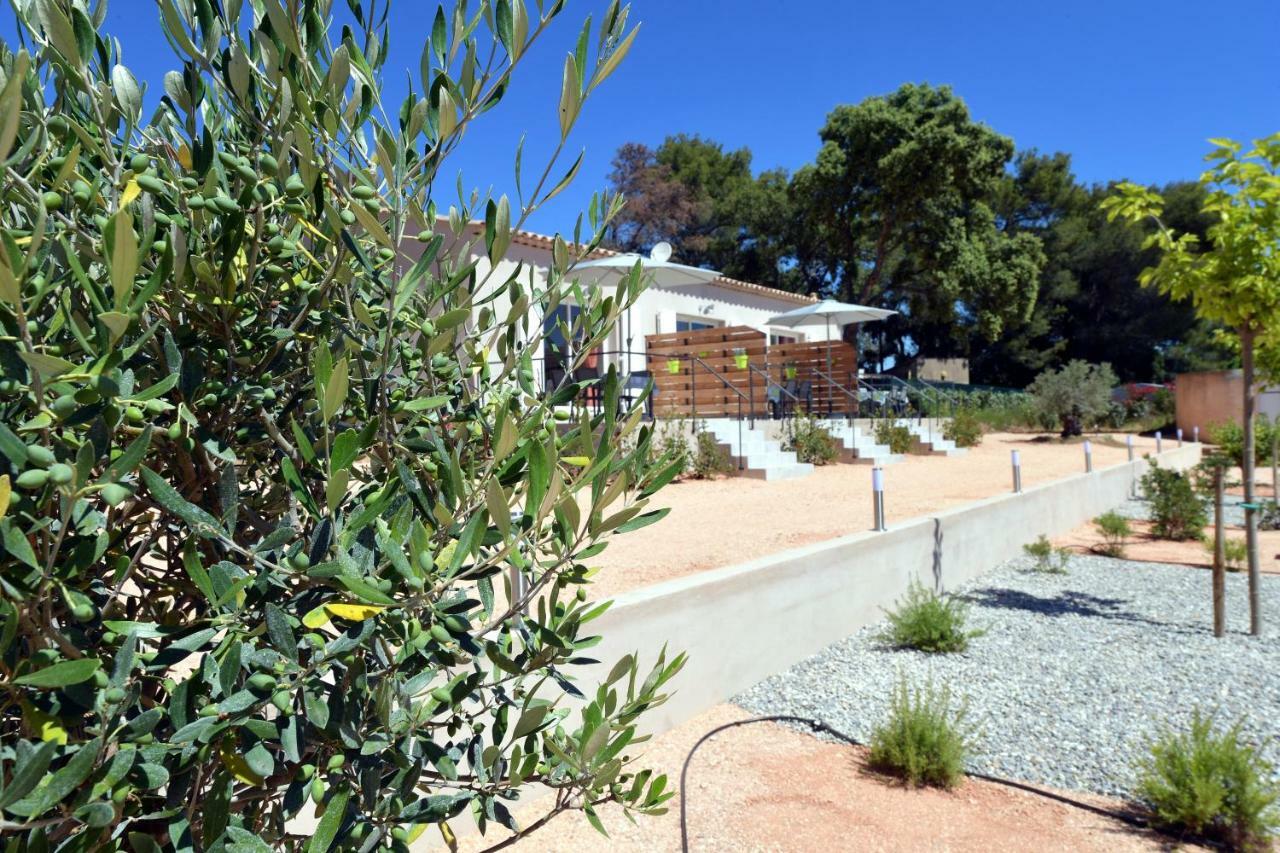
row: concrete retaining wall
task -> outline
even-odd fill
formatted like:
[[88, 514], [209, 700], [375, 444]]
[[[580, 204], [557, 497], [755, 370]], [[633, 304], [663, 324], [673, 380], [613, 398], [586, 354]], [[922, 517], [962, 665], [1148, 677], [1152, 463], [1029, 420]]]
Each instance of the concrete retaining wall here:
[[[913, 577], [947, 590], [1021, 554], [1022, 546], [1040, 535], [1057, 536], [1124, 502], [1148, 465], [1141, 460], [1028, 488], [1022, 495], [1007, 494], [898, 524], [883, 533], [859, 533], [625, 593], [594, 626], [605, 638], [591, 654], [603, 662], [596, 671], [581, 673], [586, 686], [603, 677], [614, 660], [636, 650], [646, 666], [666, 642], [671, 651], [686, 651], [691, 658], [675, 684], [675, 696], [645, 719], [655, 733], [669, 728], [881, 618], [882, 611], [904, 593]], [[1189, 443], [1161, 454], [1160, 464], [1182, 470], [1197, 463], [1201, 446]]]

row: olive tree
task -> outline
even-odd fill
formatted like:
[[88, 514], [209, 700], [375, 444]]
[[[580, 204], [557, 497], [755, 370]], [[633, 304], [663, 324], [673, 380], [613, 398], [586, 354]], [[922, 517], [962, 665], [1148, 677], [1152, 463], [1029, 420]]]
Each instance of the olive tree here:
[[1280, 182], [1280, 133], [1256, 141], [1250, 150], [1233, 140], [1210, 140], [1216, 147], [1206, 157], [1211, 166], [1200, 179], [1208, 191], [1202, 208], [1212, 219], [1204, 245], [1192, 234], [1177, 234], [1162, 222], [1163, 199], [1152, 190], [1129, 183], [1118, 185], [1116, 194], [1103, 203], [1110, 217], [1133, 221], [1152, 220], [1158, 225], [1145, 242], [1162, 252], [1158, 264], [1143, 271], [1141, 281], [1178, 300], [1190, 300], [1201, 318], [1233, 330], [1239, 342], [1243, 372], [1243, 469], [1250, 594], [1251, 633], [1262, 634], [1255, 475], [1256, 356], [1262, 354], [1262, 374], [1271, 374], [1277, 365], [1277, 331], [1280, 327]]
[[565, 5], [503, 0], [439, 7], [402, 102], [382, 100], [389, 4], [310, 0], [156, 0], [176, 64], [154, 100], [124, 64], [123, 44], [102, 32], [104, 0], [15, 0], [16, 44], [0, 43], [0, 534], [0, 828], [16, 850], [401, 849], [431, 825], [452, 844], [451, 818], [517, 829], [510, 806], [524, 790], [546, 790], [544, 815], [618, 802], [629, 814], [662, 811], [666, 780], [632, 763], [639, 716], [660, 702], [682, 656], [601, 662], [599, 685], [578, 684], [602, 605], [589, 602], [590, 561], [614, 535], [660, 519], [645, 503], [676, 471], [652, 454], [640, 402], [622, 406], [613, 374], [602, 380], [603, 413], [590, 417], [572, 383], [545, 393], [533, 383], [541, 328], [528, 319], [571, 297], [581, 309], [573, 333], [590, 350], [642, 290], [639, 270], [610, 293], [576, 286], [572, 268], [599, 241], [621, 200], [598, 196], [570, 239], [556, 239], [547, 280], [494, 272], [516, 228], [576, 173], [556, 163], [583, 104], [621, 61], [636, 33], [617, 2], [583, 28], [564, 65], [553, 157], [527, 182], [516, 157], [515, 198], [467, 195], [443, 211], [437, 178], [470, 122], [500, 102], [514, 72]]
[[1081, 436], [1083, 423], [1087, 420], [1094, 420], [1104, 414], [1111, 400], [1111, 393], [1118, 381], [1109, 364], [1096, 365], [1080, 360], [1073, 360], [1060, 368], [1043, 370], [1026, 390], [1032, 397], [1037, 410], [1046, 417], [1059, 420], [1063, 424], [1062, 437]]

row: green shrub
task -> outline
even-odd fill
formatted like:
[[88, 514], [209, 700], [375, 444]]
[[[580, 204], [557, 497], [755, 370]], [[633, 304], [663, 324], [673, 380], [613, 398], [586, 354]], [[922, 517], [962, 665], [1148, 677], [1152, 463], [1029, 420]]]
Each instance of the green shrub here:
[[[635, 772], [628, 743], [683, 659], [660, 659], [649, 674], [628, 654], [601, 685], [571, 683], [602, 608], [587, 601], [587, 560], [611, 535], [661, 518], [643, 504], [675, 471], [649, 465], [648, 429], [629, 452], [620, 451], [641, 412], [591, 417], [573, 386], [547, 396], [536, 385], [529, 319], [572, 297], [585, 353], [608, 338], [643, 286], [580, 290], [570, 269], [600, 243], [621, 201], [597, 197], [574, 244], [557, 237], [547, 278], [531, 291], [526, 278], [476, 258], [502, 259], [516, 229], [561, 186], [526, 187], [520, 203], [478, 194], [438, 220], [436, 205], [460, 180], [448, 159], [474, 117], [499, 103], [516, 61], [550, 30], [563, 4], [463, 18], [441, 7], [426, 51], [409, 50], [426, 80], [386, 70], [388, 3], [354, 14], [321, 2], [163, 2], [163, 30], [179, 53], [148, 118], [119, 41], [97, 30], [87, 2], [21, 0], [9, 7], [21, 42], [0, 44], [0, 328], [0, 681], [0, 809], [7, 850], [405, 849], [404, 837], [452, 820], [512, 824], [506, 804], [536, 788], [583, 807], [610, 799], [643, 814], [662, 810], [666, 779]], [[613, 7], [573, 60], [560, 117], [564, 132], [627, 46], [626, 10]], [[387, 72], [405, 95], [384, 103], [378, 85]], [[599, 383], [605, 400], [620, 392], [612, 376]], [[323, 811], [317, 825], [302, 813], [310, 799]], [[556, 414], [573, 410], [563, 436]]]
[[[1243, 466], [1243, 429], [1241, 425], [1233, 422], [1224, 422], [1211, 425], [1208, 431], [1208, 442], [1215, 446], [1215, 455], [1221, 456], [1229, 460], [1231, 465], [1238, 467]], [[1273, 447], [1273, 438], [1280, 429], [1280, 423], [1273, 423], [1264, 416], [1258, 416], [1255, 420], [1255, 461], [1260, 464], [1271, 458]]]
[[1039, 374], [1026, 391], [1034, 398], [1038, 410], [1062, 423], [1064, 436], [1079, 435], [1083, 426], [1094, 422], [1106, 413], [1111, 402], [1111, 392], [1118, 380], [1108, 364], [1095, 365], [1079, 360], [1074, 360], [1059, 369], [1048, 369]]
[[1158, 538], [1178, 541], [1201, 538], [1208, 518], [1204, 502], [1197, 493], [1188, 476], [1172, 469], [1162, 468], [1152, 459], [1150, 469], [1141, 480], [1142, 489], [1150, 505], [1153, 525], [1153, 535]]
[[676, 478], [684, 476], [690, 469], [692, 458], [688, 437], [688, 427], [684, 418], [658, 420], [654, 427], [656, 441], [653, 447], [653, 458], [655, 462], [665, 461], [676, 469]]
[[840, 444], [818, 419], [802, 415], [790, 419], [784, 427], [784, 438], [783, 449], [796, 452], [798, 461], [820, 466], [829, 464], [839, 458]]
[[[1246, 540], [1239, 538], [1224, 537], [1223, 547], [1224, 553], [1224, 568], [1230, 572], [1240, 572], [1245, 569], [1248, 555], [1247, 544]], [[1211, 564], [1215, 556], [1215, 544], [1212, 538], [1207, 538], [1204, 542], [1204, 547]]]
[[964, 602], [949, 595], [940, 595], [913, 579], [904, 598], [896, 602], [893, 609], [885, 611], [888, 624], [882, 634], [883, 641], [897, 648], [910, 648], [929, 653], [948, 653], [965, 651], [971, 639], [981, 636], [982, 630], [966, 630], [968, 607]]
[[967, 408], [962, 408], [957, 410], [944, 428], [943, 437], [955, 443], [956, 446], [966, 448], [981, 445], [984, 433], [983, 424], [974, 411]]
[[966, 706], [962, 703], [954, 706], [948, 688], [935, 689], [931, 683], [918, 690], [911, 690], [903, 679], [894, 689], [887, 720], [873, 730], [870, 741], [869, 766], [875, 770], [899, 777], [909, 786], [928, 785], [951, 788], [964, 778], [964, 760], [972, 748], [972, 732], [966, 720]]
[[1258, 515], [1258, 526], [1260, 530], [1280, 530], [1280, 505], [1275, 501], [1271, 501], [1264, 504], [1262, 509]]
[[1124, 556], [1127, 539], [1133, 533], [1128, 519], [1114, 510], [1105, 513], [1094, 519], [1094, 523], [1104, 540], [1103, 545], [1099, 547], [1099, 551], [1109, 557], [1120, 558]]
[[711, 432], [701, 431], [697, 433], [694, 450], [687, 470], [693, 479], [711, 479], [731, 473], [734, 469], [734, 464], [727, 450], [719, 444], [715, 436]]
[[914, 437], [908, 426], [904, 424], [897, 423], [890, 419], [882, 419], [877, 422], [875, 428], [875, 440], [878, 444], [887, 446], [892, 454], [904, 454], [910, 451], [914, 443]]
[[1236, 850], [1270, 850], [1269, 842], [1280, 823], [1280, 813], [1277, 809], [1280, 793], [1272, 779], [1273, 767], [1261, 757], [1258, 750], [1243, 740], [1239, 723], [1219, 732], [1211, 719], [1196, 710], [1187, 731], [1168, 730], [1151, 744], [1150, 751], [1140, 767], [1138, 794], [1150, 807], [1157, 825], [1168, 831], [1205, 837]]
[[1036, 541], [1023, 546], [1024, 553], [1035, 560], [1034, 568], [1040, 572], [1052, 574], [1067, 574], [1067, 566], [1071, 553], [1069, 549], [1063, 548], [1055, 548], [1045, 534], [1041, 534]]

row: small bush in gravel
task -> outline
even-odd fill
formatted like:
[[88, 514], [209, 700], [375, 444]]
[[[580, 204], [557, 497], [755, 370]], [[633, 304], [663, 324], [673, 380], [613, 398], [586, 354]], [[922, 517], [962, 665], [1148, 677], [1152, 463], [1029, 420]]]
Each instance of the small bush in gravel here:
[[1258, 526], [1260, 530], [1280, 530], [1280, 504], [1274, 501], [1265, 504], [1259, 515]]
[[953, 787], [963, 778], [965, 757], [971, 748], [972, 733], [966, 722], [966, 706], [962, 703], [954, 706], [949, 689], [935, 689], [932, 683], [913, 691], [903, 678], [896, 686], [889, 710], [889, 718], [874, 730], [871, 736], [869, 762], [872, 769], [899, 777], [909, 786], [931, 785], [947, 788]]
[[1045, 534], [1041, 534], [1036, 541], [1023, 546], [1024, 553], [1035, 560], [1034, 568], [1038, 571], [1051, 574], [1067, 574], [1066, 568], [1071, 552], [1065, 548], [1055, 548]]
[[1237, 850], [1265, 850], [1280, 824], [1280, 789], [1270, 780], [1274, 770], [1253, 745], [1243, 742], [1239, 723], [1219, 732], [1210, 717], [1196, 710], [1187, 731], [1167, 731], [1154, 742], [1140, 770], [1138, 794], [1151, 807], [1156, 823], [1165, 830], [1202, 836]]
[[1104, 540], [1103, 544], [1098, 548], [1099, 552], [1107, 556], [1115, 558], [1123, 558], [1127, 539], [1133, 533], [1128, 518], [1113, 510], [1105, 513], [1094, 519], [1094, 523]]
[[984, 433], [983, 423], [972, 409], [960, 408], [954, 414], [951, 420], [945, 427], [943, 433], [943, 438], [953, 442], [958, 447], [965, 448], [974, 447], [980, 445], [983, 439]]
[[[1226, 570], [1232, 572], [1240, 572], [1244, 570], [1248, 554], [1246, 541], [1242, 539], [1224, 537], [1224, 565]], [[1211, 539], [1207, 539], [1203, 544], [1211, 562], [1215, 553], [1215, 542]]]
[[904, 598], [895, 603], [895, 609], [885, 611], [888, 623], [882, 637], [885, 642], [897, 648], [910, 648], [929, 653], [961, 652], [967, 649], [969, 640], [982, 634], [981, 630], [967, 630], [968, 608], [965, 603], [953, 597], [938, 594], [913, 580]]
[[1168, 468], [1161, 468], [1152, 460], [1150, 471], [1141, 480], [1142, 489], [1150, 505], [1153, 525], [1153, 534], [1158, 538], [1178, 541], [1201, 538], [1208, 519], [1204, 503], [1196, 493], [1188, 476]]

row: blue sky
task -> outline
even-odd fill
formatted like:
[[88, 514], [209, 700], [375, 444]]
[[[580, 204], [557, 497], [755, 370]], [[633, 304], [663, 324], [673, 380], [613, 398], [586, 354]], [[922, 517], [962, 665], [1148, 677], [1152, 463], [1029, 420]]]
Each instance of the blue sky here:
[[[668, 134], [686, 131], [753, 151], [755, 168], [797, 168], [816, 154], [818, 130], [831, 107], [891, 91], [905, 81], [949, 84], [966, 100], [975, 117], [1014, 139], [1018, 147], [1071, 152], [1078, 176], [1090, 182], [1124, 177], [1154, 183], [1197, 176], [1211, 135], [1250, 139], [1280, 130], [1280, 4], [1274, 0], [1244, 0], [1222, 5], [1189, 0], [1072, 0], [1062, 3], [1003, 0], [882, 0], [875, 2], [632, 0], [632, 19], [644, 24], [629, 58], [588, 105], [571, 141], [588, 152], [576, 184], [530, 221], [535, 231], [567, 230], [594, 190], [603, 186], [615, 148], [629, 140], [656, 145]], [[528, 133], [524, 167], [528, 174], [557, 134], [555, 114], [563, 58], [587, 13], [600, 17], [605, 0], [570, 0], [561, 18], [530, 56], [506, 101], [477, 124], [445, 174], [449, 187], [461, 168], [466, 186], [511, 192], [513, 152], [521, 133]], [[153, 0], [111, 0], [107, 27], [125, 44], [127, 64], [158, 93], [163, 71], [177, 66], [160, 35]], [[414, 68], [435, 7], [424, 0], [397, 0], [392, 32], [391, 81], [398, 88], [404, 66]], [[0, 12], [0, 36], [12, 38], [12, 14], [6, 2]]]

